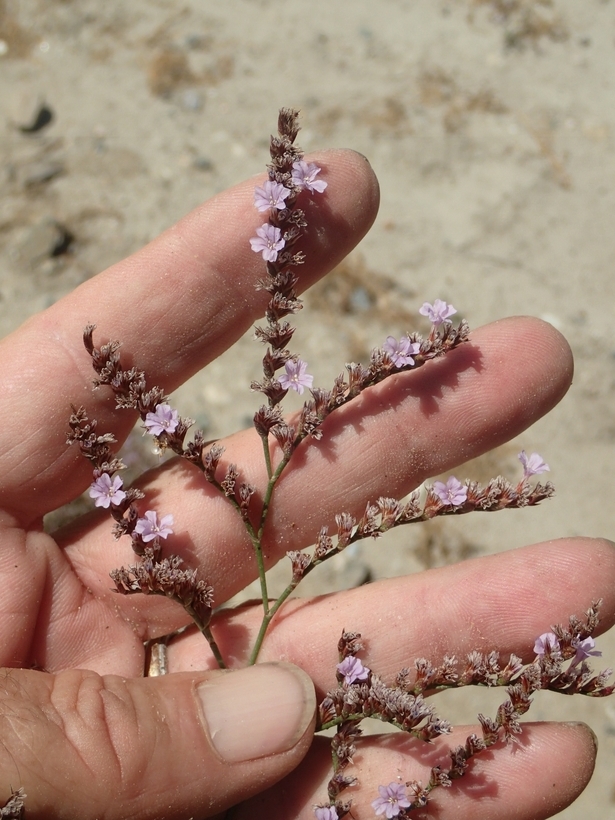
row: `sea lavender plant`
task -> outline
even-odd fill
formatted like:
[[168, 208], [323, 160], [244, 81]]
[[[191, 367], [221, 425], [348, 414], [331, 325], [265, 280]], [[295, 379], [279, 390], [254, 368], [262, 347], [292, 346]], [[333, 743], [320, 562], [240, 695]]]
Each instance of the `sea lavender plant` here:
[[[440, 299], [422, 304], [419, 313], [431, 323], [426, 337], [412, 330], [399, 338], [392, 335], [372, 351], [369, 365], [349, 363], [329, 389], [314, 387], [308, 363], [290, 348], [295, 330], [286, 318], [303, 308], [295, 290], [304, 256], [300, 245], [307, 223], [302, 201], [323, 194], [328, 186], [317, 164], [306, 162], [296, 142], [299, 112], [284, 108], [279, 114], [278, 135], [271, 138], [268, 179], [254, 190], [254, 206], [264, 220], [249, 243], [253, 252], [262, 255], [266, 272], [257, 286], [269, 295], [264, 324], [255, 328], [255, 338], [265, 345], [261, 377], [250, 385], [266, 399], [254, 415], [254, 427], [261, 441], [268, 482], [260, 491], [243, 478], [240, 465], [222, 465], [223, 448], [197, 431], [187, 439], [192, 420], [179, 416], [161, 387], [147, 385], [146, 374], [137, 367], [123, 368], [117, 341], [95, 346], [93, 324], [84, 330], [84, 342], [96, 374], [95, 387], [109, 386], [115, 395], [117, 408], [136, 410], [159, 451], [170, 450], [190, 462], [236, 511], [252, 544], [262, 599], [261, 625], [248, 661], [256, 663], [267, 631], [277, 612], [307, 574], [354, 543], [369, 537], [375, 539], [391, 528], [441, 516], [533, 506], [554, 494], [552, 484], [531, 483], [531, 479], [550, 470], [539, 454], [518, 454], [524, 472], [516, 485], [499, 476], [484, 485], [452, 476], [416, 490], [404, 499], [381, 497], [369, 502], [360, 520], [341, 509], [333, 533], [324, 525], [315, 536], [313, 549], [288, 552], [290, 575], [287, 587], [271, 601], [262, 546], [277, 484], [298, 449], [323, 436], [323, 421], [370, 387], [400, 373], [417, 370], [468, 341], [470, 332], [464, 319], [454, 326], [455, 307]], [[582, 620], [571, 616], [568, 627], [554, 626], [536, 639], [534, 662], [524, 665], [514, 654], [503, 664], [497, 652], [473, 652], [463, 659], [446, 656], [435, 664], [423, 658], [414, 659], [414, 673], [402, 668], [391, 686], [361, 662], [362, 636], [344, 630], [338, 646], [337, 685], [320, 703], [317, 731], [336, 727], [332, 742], [333, 770], [326, 801], [313, 808], [317, 820], [338, 820], [349, 813], [352, 799], [340, 796], [358, 780], [347, 772], [361, 734], [360, 722], [367, 717], [377, 718], [427, 743], [451, 729], [425, 700], [426, 693], [469, 685], [506, 687], [508, 700], [500, 706], [494, 719], [479, 714], [483, 737], [471, 734], [464, 745], [450, 750], [450, 769], [433, 768], [425, 785], [415, 781], [382, 783], [372, 805], [376, 816], [402, 817], [427, 804], [433, 790], [465, 775], [473, 757], [501, 740], [509, 742], [522, 730], [518, 719], [529, 709], [533, 694], [540, 689], [594, 696], [610, 695], [615, 687], [606, 685], [610, 670], [594, 675], [586, 659], [599, 653], [591, 636], [597, 627], [600, 602], [594, 602]], [[211, 628], [215, 592], [196, 567], [184, 568], [182, 559], [165, 547], [172, 542], [174, 520], [171, 511], [140, 508], [141, 491], [124, 487], [120, 473], [125, 464], [114, 454], [115, 437], [97, 431], [97, 423], [80, 407], [72, 409], [68, 442], [77, 444], [94, 469], [89, 493], [95, 505], [110, 511], [115, 538], [130, 537], [136, 563], [109, 572], [119, 594], [161, 594], [179, 603], [204, 635], [220, 668], [227, 666]], [[289, 390], [310, 394], [298, 415], [291, 420], [283, 415], [283, 402]], [[164, 653], [157, 653], [158, 664], [149, 674], [165, 673]]]
[[356, 657], [364, 647], [359, 634], [344, 631], [338, 644], [337, 687], [328, 693], [319, 706], [320, 729], [337, 728], [332, 743], [333, 775], [328, 784], [328, 802], [315, 807], [317, 820], [338, 820], [350, 812], [351, 801], [340, 799], [340, 793], [356, 783], [356, 778], [343, 774], [356, 752], [356, 743], [361, 735], [360, 723], [366, 718], [374, 718], [388, 723], [422, 741], [429, 742], [452, 731], [448, 721], [441, 719], [424, 698], [425, 694], [466, 686], [505, 687], [509, 698], [499, 706], [494, 719], [479, 713], [481, 736], [471, 733], [465, 743], [450, 750], [451, 768], [433, 767], [425, 785], [417, 781], [393, 782], [379, 787], [379, 796], [371, 803], [376, 815], [404, 818], [413, 810], [425, 807], [437, 787], [451, 787], [452, 781], [466, 775], [471, 758], [500, 741], [510, 743], [522, 730], [519, 720], [530, 708], [533, 695], [540, 690], [600, 697], [614, 694], [615, 685], [607, 685], [610, 669], [594, 675], [586, 659], [591, 655], [601, 655], [591, 635], [598, 625], [598, 613], [601, 602], [597, 600], [588, 610], [582, 620], [572, 615], [566, 628], [558, 625], [537, 638], [534, 648], [535, 659], [526, 665], [513, 653], [504, 664], [496, 650], [486, 653], [474, 651], [461, 659], [446, 655], [436, 667], [425, 658], [414, 659], [414, 675], [407, 667], [399, 671], [392, 686], [387, 685]]

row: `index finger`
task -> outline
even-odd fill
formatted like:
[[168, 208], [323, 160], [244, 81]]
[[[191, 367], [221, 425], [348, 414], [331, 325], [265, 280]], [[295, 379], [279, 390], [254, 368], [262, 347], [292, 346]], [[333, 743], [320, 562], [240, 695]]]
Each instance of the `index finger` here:
[[[92, 369], [81, 340], [84, 326], [95, 322], [103, 339], [120, 339], [125, 346], [124, 363], [145, 369], [151, 384], [159, 384], [170, 392], [228, 347], [263, 313], [267, 297], [254, 287], [264, 271], [262, 259], [250, 250], [249, 241], [260, 221], [253, 204], [254, 178], [219, 195], [195, 210], [139, 252], [87, 282], [47, 310], [33, 318], [0, 344], [0, 371], [3, 375], [5, 425], [0, 428], [0, 472], [5, 482], [0, 504], [26, 524], [69, 500], [85, 488], [92, 472], [76, 451], [65, 444], [70, 404], [84, 404], [105, 431], [113, 431], [120, 441], [134, 424], [134, 413], [114, 413], [114, 401], [107, 391], [91, 392]], [[378, 183], [365, 158], [349, 151], [326, 151], [314, 157], [331, 184], [315, 206], [307, 196], [301, 204], [307, 215], [308, 227], [301, 246], [307, 261], [300, 269], [299, 290], [303, 290], [334, 267], [356, 245], [371, 226], [378, 208]], [[35, 499], [23, 492], [34, 485], [38, 491]]]

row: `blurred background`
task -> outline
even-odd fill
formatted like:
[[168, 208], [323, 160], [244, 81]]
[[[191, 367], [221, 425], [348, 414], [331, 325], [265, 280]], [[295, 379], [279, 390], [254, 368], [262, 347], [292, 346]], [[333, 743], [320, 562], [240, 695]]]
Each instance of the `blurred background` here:
[[[615, 342], [613, 338], [615, 238], [615, 4], [610, 0], [435, 0], [310, 0], [227, 0], [223, 2], [140, 0], [0, 0], [0, 336], [95, 274], [134, 251], [209, 196], [264, 169], [279, 107], [302, 109], [302, 148], [349, 147], [366, 154], [380, 180], [383, 201], [377, 223], [358, 249], [307, 297], [296, 340], [318, 383], [327, 386], [348, 360], [365, 360], [386, 335], [427, 328], [416, 312], [424, 300], [447, 299], [473, 327], [512, 314], [533, 314], [552, 322], [567, 338], [575, 352], [576, 372], [573, 388], [558, 408], [516, 441], [456, 471], [458, 476], [484, 480], [500, 472], [513, 479], [519, 475], [518, 450], [537, 451], [550, 463], [558, 496], [536, 509], [434, 522], [413, 532], [400, 531], [341, 556], [341, 565], [311, 576], [309, 592], [407, 572], [550, 538], [580, 534], [613, 537], [613, 460], [615, 456]], [[232, 355], [237, 376], [231, 385], [225, 375], [229, 359], [217, 360], [178, 392], [173, 403], [214, 438], [248, 423], [259, 401], [246, 388], [259, 371], [260, 349], [247, 334]], [[586, 794], [560, 817], [615, 818], [615, 709], [612, 705], [544, 697], [532, 709], [534, 719], [583, 719], [592, 725], [600, 740], [598, 771]], [[455, 693], [448, 715], [469, 723], [484, 702], [472, 693]], [[138, 435], [128, 442], [135, 469], [153, 461]], [[606, 666], [615, 660], [615, 637], [600, 640]]]

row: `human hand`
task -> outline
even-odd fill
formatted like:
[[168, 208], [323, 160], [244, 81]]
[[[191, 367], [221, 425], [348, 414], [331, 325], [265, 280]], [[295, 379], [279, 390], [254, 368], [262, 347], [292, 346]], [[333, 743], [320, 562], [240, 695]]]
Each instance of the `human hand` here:
[[[603, 629], [615, 621], [615, 554], [608, 542], [576, 538], [552, 542], [310, 601], [291, 601], [269, 629], [260, 661], [291, 663], [306, 671], [278, 665], [227, 673], [217, 671], [202, 635], [187, 634], [169, 645], [170, 676], [143, 679], [144, 641], [184, 625], [184, 611], [161, 598], [113, 594], [108, 570], [134, 561], [128, 538], [112, 543], [108, 517], [97, 511], [52, 538], [42, 530], [42, 516], [80, 494], [92, 480], [87, 463], [65, 444], [70, 403], [83, 404], [103, 429], [123, 440], [136, 420], [129, 412], [118, 413], [107, 391], [91, 392], [92, 367], [80, 341], [84, 325], [94, 321], [105, 338], [118, 338], [153, 382], [171, 391], [229, 346], [261, 313], [266, 300], [252, 285], [262, 276], [262, 263], [248, 248], [255, 224], [251, 180], [203, 205], [136, 255], [91, 280], [0, 343], [0, 365], [5, 401], [0, 437], [0, 573], [0, 664], [6, 668], [0, 687], [0, 800], [20, 785], [26, 789], [28, 817], [205, 818], [230, 809], [236, 818], [313, 818], [312, 805], [325, 799], [330, 760], [329, 743], [313, 737], [315, 698], [310, 678], [319, 697], [334, 684], [337, 639], [344, 626], [370, 638], [364, 662], [387, 678], [418, 657], [494, 649], [528, 658], [536, 635], [602, 596]], [[400, 496], [430, 477], [511, 439], [556, 404], [569, 387], [572, 371], [569, 348], [556, 330], [534, 319], [511, 319], [472, 332], [471, 342], [415, 373], [390, 378], [326, 419], [323, 438], [296, 456], [279, 483], [269, 520], [268, 561], [273, 564], [289, 550], [306, 547], [339, 510], [361, 513], [366, 501], [383, 494]], [[595, 751], [590, 732], [580, 725], [527, 725], [515, 754], [499, 746], [478, 757], [465, 781], [437, 797], [441, 817], [541, 818], [558, 811], [582, 790], [591, 773]], [[213, 584], [217, 604], [241, 590], [255, 575], [250, 546], [235, 515], [190, 464], [176, 459], [145, 475], [139, 485], [161, 510], [175, 516], [174, 550]], [[307, 207], [309, 225], [300, 287], [307, 287], [341, 260], [369, 228], [377, 210], [378, 187], [366, 161], [352, 153], [328, 151], [317, 158], [329, 183], [326, 197]], [[379, 746], [368, 740], [361, 747], [361, 788], [355, 791], [354, 817], [367, 817], [379, 783], [420, 777], [468, 731], [458, 728], [452, 740], [417, 749], [415, 742], [397, 734]], [[259, 607], [246, 606], [217, 615], [212, 626], [224, 656], [238, 667], [244, 664], [260, 621]], [[225, 459], [241, 465], [249, 481], [262, 487], [262, 449], [253, 430], [225, 440]]]

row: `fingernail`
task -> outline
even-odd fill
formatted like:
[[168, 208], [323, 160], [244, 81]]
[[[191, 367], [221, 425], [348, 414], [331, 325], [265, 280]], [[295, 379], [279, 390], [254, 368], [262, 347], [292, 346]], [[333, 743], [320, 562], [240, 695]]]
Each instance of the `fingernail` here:
[[316, 704], [313, 684], [308, 675], [296, 666], [284, 663], [264, 663], [238, 670], [217, 674], [196, 687], [196, 694], [201, 706], [205, 724], [212, 746], [223, 761], [230, 763], [252, 760], [287, 751], [293, 747], [305, 733], [314, 716]]
[[564, 724], [576, 729], [580, 727], [587, 731], [591, 738], [595, 747], [595, 751], [598, 752], [598, 738], [591, 727], [583, 721], [569, 721]]

